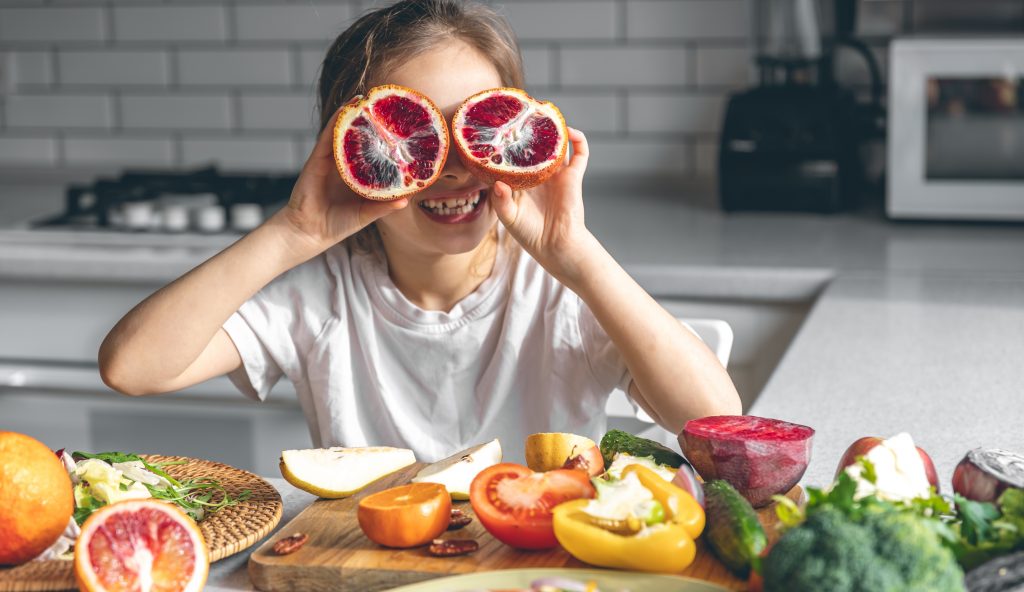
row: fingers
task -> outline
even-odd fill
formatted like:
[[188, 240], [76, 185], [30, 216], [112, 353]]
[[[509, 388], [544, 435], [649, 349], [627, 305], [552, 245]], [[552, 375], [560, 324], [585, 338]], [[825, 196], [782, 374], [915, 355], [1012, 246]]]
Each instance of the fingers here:
[[401, 198], [396, 200], [384, 201], [376, 201], [360, 198], [363, 202], [360, 211], [360, 223], [365, 226], [395, 211], [403, 209], [409, 205], [409, 198]]
[[572, 155], [569, 160], [568, 164], [570, 168], [577, 169], [580, 174], [585, 171], [589, 157], [589, 148], [587, 140], [583, 132], [574, 128], [569, 127], [567, 129], [572, 148]]
[[515, 222], [518, 216], [518, 206], [513, 197], [513, 193], [510, 187], [501, 181], [496, 181], [492, 189], [491, 196], [491, 203], [499, 219], [507, 228], [512, 226]]

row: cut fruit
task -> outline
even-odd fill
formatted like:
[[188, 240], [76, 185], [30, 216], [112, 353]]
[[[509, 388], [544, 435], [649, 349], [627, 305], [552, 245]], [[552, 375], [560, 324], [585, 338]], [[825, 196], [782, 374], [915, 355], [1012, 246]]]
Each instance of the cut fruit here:
[[525, 457], [527, 466], [534, 471], [547, 471], [563, 468], [567, 461], [577, 456], [583, 456], [586, 461], [587, 472], [592, 475], [598, 475], [604, 472], [604, 462], [599, 449], [593, 440], [586, 437], [568, 433], [535, 433], [527, 437], [525, 444]]
[[360, 527], [371, 540], [383, 546], [398, 548], [408, 548], [426, 544], [447, 530], [451, 517], [451, 502], [449, 494], [443, 485], [432, 483], [414, 483], [377, 492], [361, 500], [356, 511]]
[[132, 590], [151, 590], [163, 592], [193, 592], [203, 589], [209, 570], [208, 550], [198, 526], [181, 510], [169, 503], [152, 499], [124, 501], [106, 506], [93, 513], [85, 522], [75, 546], [74, 560], [76, 579], [81, 590], [93, 592]]
[[711, 416], [687, 422], [678, 440], [686, 457], [704, 480], [724, 479], [737, 489], [755, 508], [768, 505], [773, 495], [787, 493], [802, 477], [810, 461], [811, 445], [814, 430], [809, 427], [773, 419], [750, 416]]
[[462, 161], [477, 177], [491, 183], [500, 180], [514, 189], [526, 189], [543, 183], [562, 166], [568, 146], [568, 137], [564, 117], [554, 104], [536, 100], [522, 90], [513, 88], [498, 88], [477, 93], [466, 100], [455, 113], [452, 124], [455, 145]]
[[379, 479], [416, 462], [412, 450], [387, 447], [373, 447], [353, 448], [333, 447], [324, 449], [287, 450], [282, 452], [279, 466], [283, 477], [295, 487], [323, 498], [342, 498], [353, 494]]
[[495, 439], [490, 442], [470, 448], [428, 466], [419, 471], [411, 482], [419, 482], [436, 483], [444, 486], [454, 500], [469, 500], [470, 486], [476, 475], [484, 469], [502, 461], [502, 452], [499, 440]]
[[333, 143], [336, 164], [343, 180], [357, 194], [372, 200], [395, 200], [422, 190], [434, 183], [440, 175], [447, 157], [449, 142], [447, 123], [441, 113], [429, 98], [411, 89], [395, 85], [384, 85], [370, 89], [366, 96], [358, 96], [343, 107], [335, 125]]

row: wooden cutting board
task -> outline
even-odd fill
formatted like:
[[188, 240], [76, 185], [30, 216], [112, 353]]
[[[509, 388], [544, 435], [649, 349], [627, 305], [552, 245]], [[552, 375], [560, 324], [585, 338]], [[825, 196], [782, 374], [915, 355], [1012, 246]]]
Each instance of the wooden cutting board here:
[[[429, 555], [426, 547], [403, 550], [384, 548], [370, 541], [357, 524], [356, 511], [359, 499], [372, 493], [407, 483], [423, 465], [417, 464], [380, 480], [353, 497], [339, 500], [317, 500], [277, 532], [253, 553], [249, 561], [249, 573], [255, 587], [266, 592], [291, 591], [333, 591], [374, 592], [434, 578], [471, 572], [519, 568], [568, 567], [590, 567], [574, 558], [561, 548], [540, 552], [519, 551], [500, 542], [487, 533], [475, 517], [469, 502], [457, 502], [456, 506], [475, 518], [471, 524], [460, 530], [444, 534], [441, 538], [474, 538], [481, 548], [470, 556], [439, 558]], [[732, 576], [718, 560], [698, 540], [698, 554], [694, 563], [680, 575], [706, 580], [733, 590], [746, 590], [745, 582]], [[301, 549], [289, 555], [278, 556], [272, 550], [275, 541], [297, 533], [305, 533], [310, 537]], [[770, 540], [774, 540], [777, 521], [773, 504], [757, 512]], [[803, 491], [797, 486], [786, 495], [799, 502]]]

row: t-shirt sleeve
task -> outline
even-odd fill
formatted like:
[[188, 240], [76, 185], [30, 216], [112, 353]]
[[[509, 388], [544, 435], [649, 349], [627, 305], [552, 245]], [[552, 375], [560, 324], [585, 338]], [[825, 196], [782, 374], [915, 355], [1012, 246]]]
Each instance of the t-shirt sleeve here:
[[256, 333], [239, 312], [234, 312], [223, 327], [233, 341], [242, 361], [242, 366], [228, 374], [229, 379], [243, 394], [257, 401], [263, 401], [284, 373], [274, 360], [269, 351], [260, 341]]
[[586, 304], [580, 299], [578, 321], [583, 350], [596, 381], [609, 392], [619, 388], [628, 394], [628, 387], [632, 379], [622, 355]]
[[302, 380], [305, 354], [312, 346], [331, 313], [331, 304], [337, 283], [324, 259], [321, 255], [279, 276], [244, 303], [222, 326], [237, 348], [242, 361], [241, 367], [229, 374], [230, 381], [246, 396], [260, 401], [264, 400], [283, 375], [295, 382]]

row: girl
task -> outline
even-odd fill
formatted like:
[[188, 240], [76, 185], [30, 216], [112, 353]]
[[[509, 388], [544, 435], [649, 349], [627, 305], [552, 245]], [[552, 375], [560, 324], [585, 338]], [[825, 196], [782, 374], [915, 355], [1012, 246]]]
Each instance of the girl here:
[[[434, 100], [449, 121], [462, 100], [486, 88], [523, 86], [521, 57], [508, 23], [484, 6], [448, 0], [406, 0], [365, 15], [337, 38], [323, 62], [319, 84], [320, 134], [285, 207], [250, 234], [137, 305], [111, 331], [98, 352], [103, 381], [120, 392], [137, 395], [176, 391], [226, 372], [246, 395], [262, 400], [283, 374], [293, 382], [316, 446], [391, 445], [412, 448], [420, 460], [434, 460], [498, 436], [512, 459], [520, 457], [525, 436], [538, 431], [568, 431], [599, 439], [605, 428], [604, 407], [609, 393], [620, 386], [664, 428], [677, 433], [688, 419], [714, 414], [740, 414], [739, 397], [715, 356], [625, 273], [584, 225], [582, 182], [589, 154], [584, 133], [569, 129], [572, 153], [565, 166], [542, 186], [516, 194], [501, 182], [488, 187], [467, 172], [453, 149], [438, 181], [422, 192], [393, 202], [371, 202], [355, 196], [341, 181], [333, 159], [332, 133], [339, 106], [376, 85], [388, 83], [411, 87]], [[476, 204], [468, 215], [441, 216], [430, 208], [452, 199]]]

